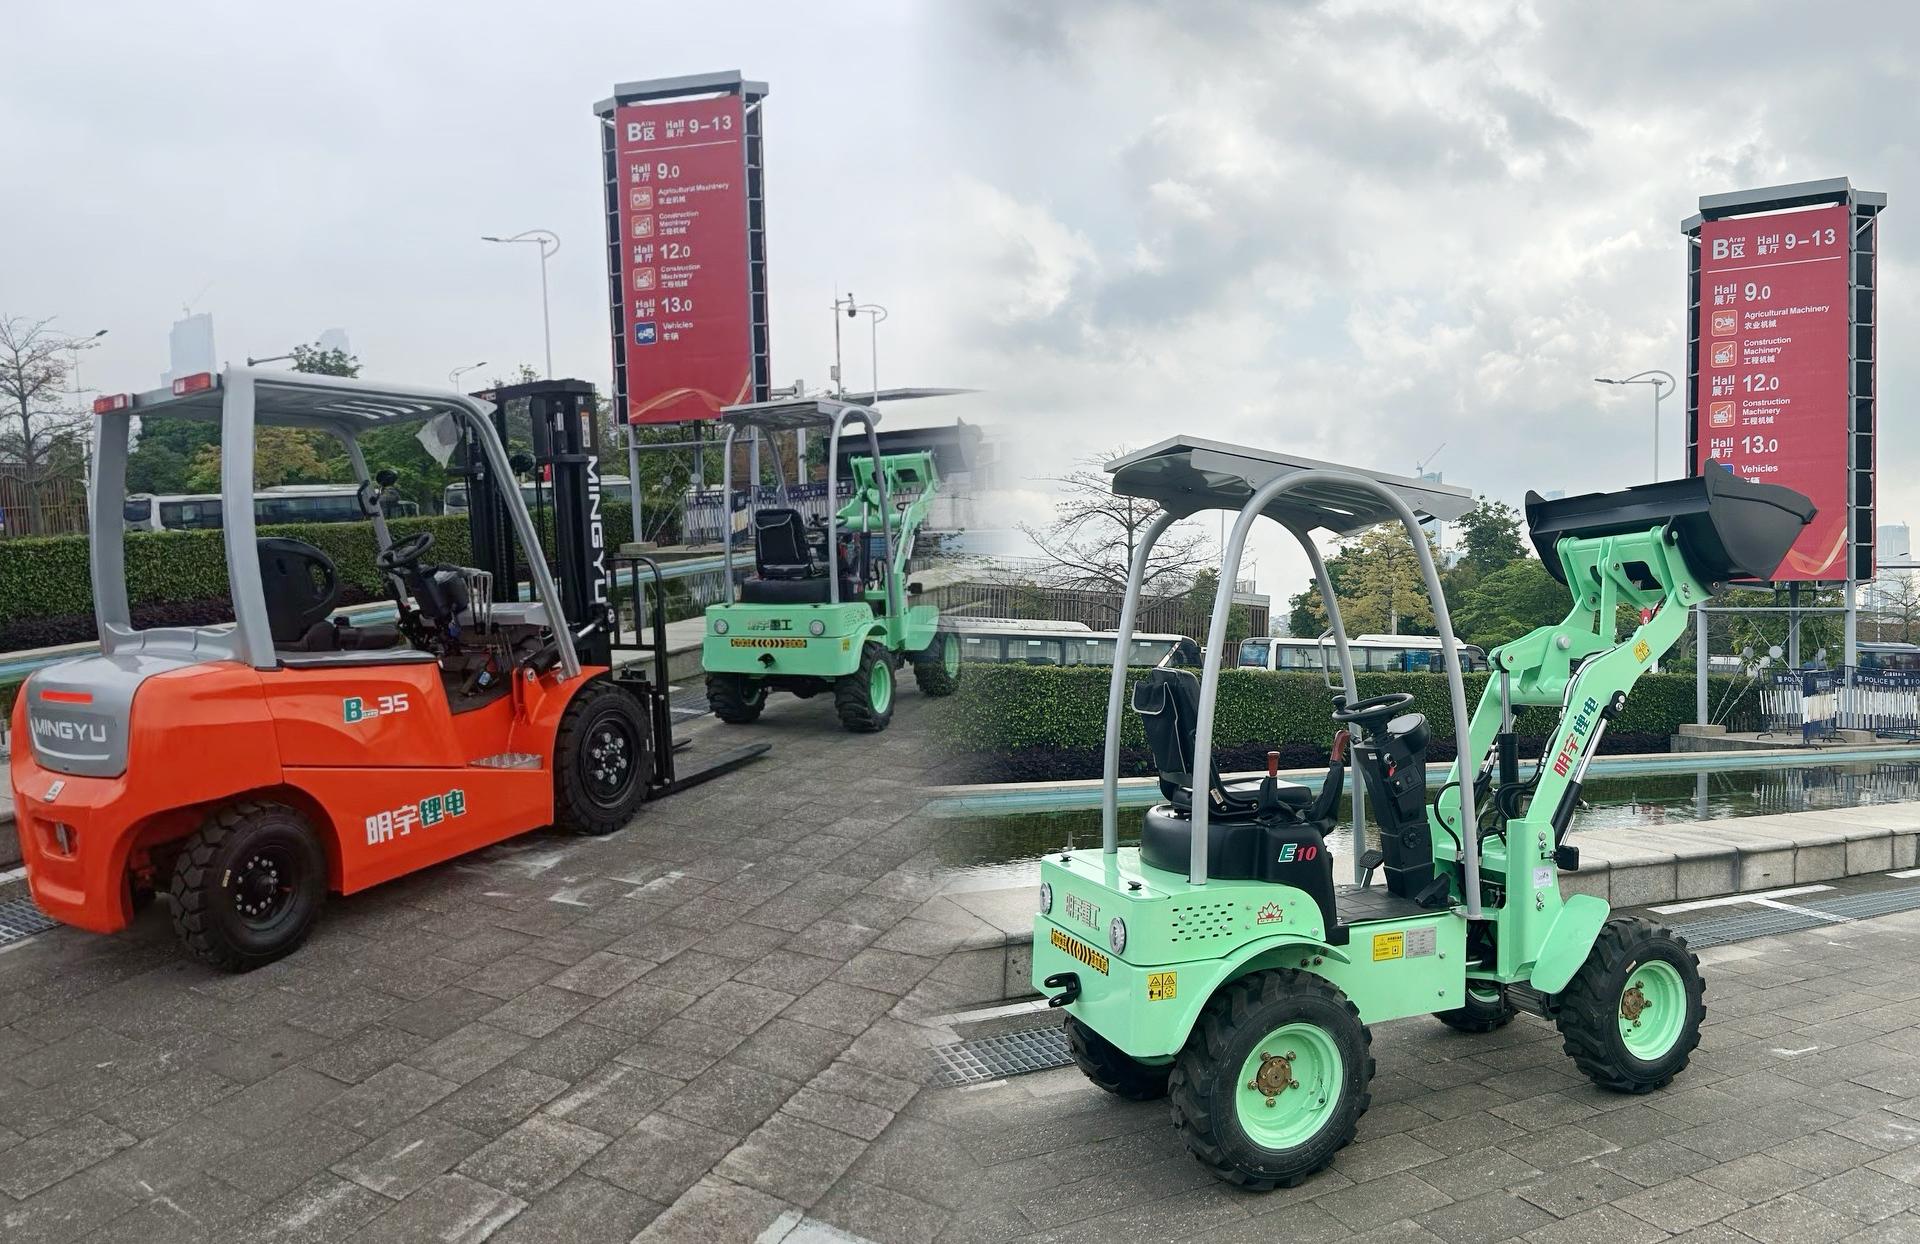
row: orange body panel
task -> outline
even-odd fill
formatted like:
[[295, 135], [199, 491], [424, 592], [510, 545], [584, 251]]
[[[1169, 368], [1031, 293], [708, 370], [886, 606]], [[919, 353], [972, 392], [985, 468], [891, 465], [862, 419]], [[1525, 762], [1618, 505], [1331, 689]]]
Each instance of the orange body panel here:
[[[325, 837], [335, 891], [353, 892], [552, 822], [552, 751], [560, 717], [580, 685], [606, 669], [587, 666], [576, 680], [519, 681], [500, 701], [459, 716], [451, 715], [435, 664], [257, 670], [236, 662], [209, 662], [150, 676], [134, 695], [126, 772], [115, 779], [79, 776], [46, 770], [33, 757], [25, 718], [34, 680], [25, 685], [15, 707], [11, 777], [22, 851], [34, 900], [48, 916], [101, 933], [124, 928], [131, 916], [127, 870], [136, 850], [182, 837], [214, 806], [254, 793], [298, 806]], [[471, 761], [508, 752], [538, 756], [537, 769], [476, 768]], [[69, 826], [72, 851], [60, 851], [55, 825]], [[350, 697], [361, 701], [358, 719], [345, 706]]]

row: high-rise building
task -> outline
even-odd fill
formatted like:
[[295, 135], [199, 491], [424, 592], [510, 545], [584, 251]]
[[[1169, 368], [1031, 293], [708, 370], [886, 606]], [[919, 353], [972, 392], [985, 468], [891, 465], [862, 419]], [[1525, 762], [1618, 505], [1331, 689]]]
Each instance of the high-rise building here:
[[171, 326], [169, 345], [170, 361], [168, 370], [162, 377], [161, 386], [168, 386], [178, 377], [217, 370], [213, 322], [211, 313], [191, 313]]

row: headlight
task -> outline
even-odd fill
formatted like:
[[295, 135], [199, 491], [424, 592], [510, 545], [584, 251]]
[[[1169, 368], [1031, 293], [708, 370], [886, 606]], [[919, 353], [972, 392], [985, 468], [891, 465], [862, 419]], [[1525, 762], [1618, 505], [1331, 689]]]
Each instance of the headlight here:
[[1109, 942], [1112, 952], [1116, 955], [1123, 955], [1127, 944], [1127, 930], [1123, 919], [1116, 917], [1109, 924]]
[[810, 622], [809, 627], [810, 633], [816, 637], [824, 634], [826, 627], [823, 620], [816, 619]]
[[729, 627], [728, 622], [723, 618], [716, 618], [714, 622], [714, 633], [722, 635], [727, 634]]
[[1042, 882], [1039, 889], [1039, 912], [1044, 915], [1050, 914], [1053, 904], [1053, 893], [1050, 883]]

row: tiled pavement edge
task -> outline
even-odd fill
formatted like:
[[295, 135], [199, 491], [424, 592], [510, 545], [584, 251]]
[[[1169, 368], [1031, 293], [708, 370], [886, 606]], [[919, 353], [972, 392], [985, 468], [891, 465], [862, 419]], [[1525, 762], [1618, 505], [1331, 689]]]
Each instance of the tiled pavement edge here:
[[[907, 692], [891, 730], [868, 738], [844, 734], [824, 700], [777, 699], [753, 734], [776, 745], [771, 756], [731, 776], [648, 807], [630, 829], [600, 841], [539, 833], [331, 905], [312, 941], [291, 959], [242, 977], [219, 976], [180, 957], [160, 910], [112, 939], [59, 929], [0, 953], [0, 1239], [16, 1244], [78, 1240], [592, 1240], [736, 1238], [767, 1205], [813, 1207], [914, 1095], [924, 1067], [916, 1030], [900, 1017], [970, 1000], [934, 978], [946, 931], [908, 918], [933, 892], [932, 822], [915, 815], [931, 757], [914, 721], [924, 704]], [[707, 718], [690, 731], [713, 747], [745, 736]]]
[[1780, 1244], [1920, 1240], [1920, 917], [1918, 911], [1717, 948], [1704, 953], [1709, 1018], [1691, 1068], [1665, 1091], [1637, 1098], [1598, 1091], [1576, 1073], [1551, 1025], [1524, 1015], [1502, 1031], [1475, 1038], [1418, 1019], [1374, 1027], [1373, 1105], [1334, 1165], [1295, 1190], [1251, 1195], [1218, 1183], [1187, 1156], [1161, 1103], [1127, 1104], [1092, 1088], [1072, 1067], [976, 1087], [922, 1091], [814, 1203], [809, 1218], [873, 1241], [1163, 1241], [1379, 1241], [1383, 1244], [1468, 1244], [1517, 1238], [1533, 1244], [1674, 1240], [1692, 1244]]

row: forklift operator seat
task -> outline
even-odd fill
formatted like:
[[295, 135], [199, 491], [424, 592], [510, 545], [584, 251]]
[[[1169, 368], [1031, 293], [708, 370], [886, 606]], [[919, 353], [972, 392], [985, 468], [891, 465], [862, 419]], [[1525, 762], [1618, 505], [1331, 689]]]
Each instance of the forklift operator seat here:
[[339, 581], [334, 563], [321, 549], [305, 542], [283, 537], [265, 537], [256, 541], [270, 633], [277, 646], [296, 646], [304, 640], [310, 630], [330, 613], [339, 595]]

